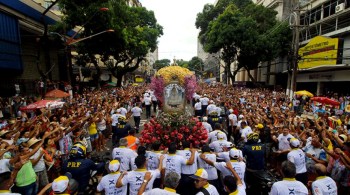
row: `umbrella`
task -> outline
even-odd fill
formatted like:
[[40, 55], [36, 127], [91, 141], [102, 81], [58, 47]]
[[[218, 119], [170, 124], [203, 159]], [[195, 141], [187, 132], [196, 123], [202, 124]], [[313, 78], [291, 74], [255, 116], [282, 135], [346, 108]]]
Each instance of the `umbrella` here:
[[52, 102], [55, 102], [55, 100], [40, 100], [36, 102], [20, 108], [20, 110], [25, 111], [33, 110], [47, 107], [48, 104]]
[[70, 94], [60, 90], [56, 89], [55, 89], [51, 91], [47, 93], [46, 93], [45, 97], [48, 98], [62, 98], [69, 97], [70, 95]]
[[305, 96], [303, 95], [310, 97], [314, 97], [314, 96], [311, 92], [304, 90], [299, 91], [295, 92], [296, 95], [298, 95]]
[[314, 101], [325, 104], [336, 106], [340, 105], [340, 102], [337, 101], [326, 97], [314, 97], [310, 99], [313, 101]]

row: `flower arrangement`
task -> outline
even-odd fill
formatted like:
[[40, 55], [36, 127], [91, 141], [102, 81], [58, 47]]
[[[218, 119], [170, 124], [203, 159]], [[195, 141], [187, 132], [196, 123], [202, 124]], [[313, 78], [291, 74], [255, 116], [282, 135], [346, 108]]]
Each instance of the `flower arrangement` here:
[[191, 76], [194, 74], [189, 69], [178, 66], [168, 66], [163, 68], [162, 68], [155, 74], [162, 76], [164, 79], [165, 85], [169, 84], [172, 80], [172, 77], [175, 76], [177, 77], [180, 84], [180, 85], [184, 86], [185, 84], [185, 77], [187, 76]]
[[163, 91], [165, 86], [163, 77], [159, 76], [156, 76], [151, 79], [151, 87], [150, 85], [151, 89], [154, 91], [154, 94], [159, 101], [163, 102]]
[[206, 143], [208, 138], [207, 130], [203, 127], [202, 123], [196, 118], [192, 118], [183, 114], [172, 113], [168, 113], [162, 112], [157, 119], [151, 119], [150, 122], [144, 125], [144, 129], [141, 133], [140, 142], [144, 145], [149, 145], [155, 142], [161, 143], [161, 150], [165, 149], [170, 143], [174, 142], [180, 145], [180, 142], [185, 140], [190, 142], [193, 146], [198, 147]]
[[186, 98], [188, 101], [192, 100], [192, 97], [195, 92], [196, 91], [198, 87], [197, 85], [197, 81], [195, 75], [189, 75], [191, 76], [186, 76], [185, 79], [185, 84]]

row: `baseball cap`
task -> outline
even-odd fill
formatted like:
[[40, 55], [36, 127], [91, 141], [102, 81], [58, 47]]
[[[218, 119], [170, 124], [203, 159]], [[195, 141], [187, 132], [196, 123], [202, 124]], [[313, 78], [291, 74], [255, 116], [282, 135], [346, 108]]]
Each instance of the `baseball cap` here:
[[229, 156], [232, 158], [239, 158], [241, 155], [241, 151], [236, 149], [231, 149], [229, 152]]
[[121, 146], [125, 146], [129, 143], [128, 142], [126, 138], [121, 138], [119, 141], [119, 145]]
[[294, 147], [298, 147], [300, 145], [300, 141], [299, 140], [295, 138], [291, 138], [290, 140], [290, 144]]
[[229, 112], [232, 113], [233, 113], [233, 109], [229, 109]]
[[244, 118], [244, 115], [239, 115], [239, 118]]
[[121, 112], [121, 109], [117, 109], [116, 111], [117, 113]]
[[217, 136], [218, 139], [224, 139], [225, 136], [224, 133], [218, 133]]
[[343, 142], [346, 142], [347, 140], [347, 136], [344, 134], [340, 134], [339, 137]]
[[52, 184], [52, 190], [56, 193], [62, 193], [67, 189], [69, 182], [69, 178], [71, 178], [71, 175], [67, 174], [66, 174], [62, 176], [60, 176], [53, 181]]
[[118, 160], [112, 160], [111, 162], [110, 160], [109, 166], [109, 170], [112, 172], [117, 172], [119, 170], [120, 164]]
[[204, 121], [208, 121], [208, 118], [207, 117], [203, 117], [202, 120]]
[[265, 128], [264, 127], [264, 125], [260, 123], [259, 124], [254, 126], [259, 129]]
[[200, 178], [204, 179], [208, 179], [208, 174], [206, 170], [202, 168], [199, 169], [198, 168], [194, 175], [190, 176], [191, 178], [196, 179], [200, 179]]

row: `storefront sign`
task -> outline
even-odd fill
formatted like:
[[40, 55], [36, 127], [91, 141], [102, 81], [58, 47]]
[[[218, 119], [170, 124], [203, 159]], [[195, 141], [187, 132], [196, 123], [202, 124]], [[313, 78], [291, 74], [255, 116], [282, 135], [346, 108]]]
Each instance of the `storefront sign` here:
[[336, 65], [338, 62], [338, 57], [339, 39], [337, 38], [331, 38], [320, 36], [316, 36], [318, 37], [313, 38], [307, 45], [299, 49], [299, 56], [302, 58], [299, 60], [298, 67], [300, 69], [304, 69], [311, 68], [324, 65]]

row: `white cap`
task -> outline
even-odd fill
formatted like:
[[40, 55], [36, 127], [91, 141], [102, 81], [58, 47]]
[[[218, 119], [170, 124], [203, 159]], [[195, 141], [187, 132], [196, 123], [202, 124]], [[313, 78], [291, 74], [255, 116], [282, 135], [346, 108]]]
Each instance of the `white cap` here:
[[116, 111], [117, 113], [121, 112], [121, 109], [117, 109]]
[[239, 118], [244, 118], [244, 115], [239, 115], [238, 119]]
[[202, 120], [204, 121], [208, 121], [208, 118], [207, 117], [203, 117]]
[[54, 180], [52, 184], [52, 190], [56, 193], [62, 193], [67, 189], [69, 182], [69, 178], [66, 176], [60, 176]]
[[241, 157], [241, 151], [236, 149], [231, 149], [229, 152], [229, 156], [232, 158], [237, 158]]
[[206, 170], [202, 168], [199, 169], [198, 168], [195, 174], [191, 176], [191, 178], [196, 179], [200, 179], [200, 178], [204, 179], [208, 179], [208, 174]]
[[117, 172], [119, 170], [120, 164], [118, 160], [112, 160], [111, 162], [110, 160], [109, 166], [109, 170], [112, 172]]
[[232, 113], [233, 113], [233, 109], [229, 109], [229, 112]]
[[299, 140], [295, 138], [291, 138], [290, 140], [290, 144], [294, 147], [298, 147], [300, 145], [300, 141]]
[[218, 139], [224, 139], [225, 135], [224, 133], [218, 133], [217, 136]]

